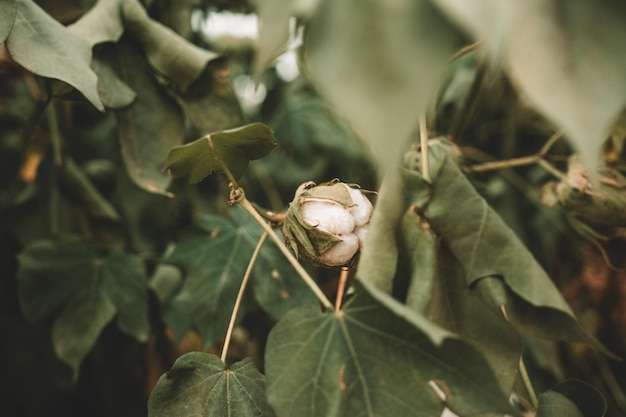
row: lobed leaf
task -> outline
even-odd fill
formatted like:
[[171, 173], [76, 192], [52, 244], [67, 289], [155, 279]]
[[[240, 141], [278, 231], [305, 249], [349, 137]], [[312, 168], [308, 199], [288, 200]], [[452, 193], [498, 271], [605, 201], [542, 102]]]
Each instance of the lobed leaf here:
[[6, 47], [13, 59], [19, 64], [31, 72], [41, 76], [60, 80], [74, 87], [97, 108], [102, 111], [104, 107], [98, 94], [97, 85], [97, 77], [90, 67], [92, 54], [90, 44], [84, 39], [76, 35], [51, 17], [31, 0], [18, 0], [15, 23], [6, 41]]
[[75, 237], [59, 237], [57, 238], [37, 241], [19, 255], [18, 285], [21, 308], [29, 322], [37, 322], [54, 315], [53, 342], [56, 352], [63, 361], [71, 366], [76, 378], [81, 361], [90, 351], [103, 328], [116, 315], [119, 329], [141, 341], [146, 340], [149, 330], [147, 296], [147, 284], [142, 262], [138, 257], [119, 253], [101, 256], [95, 248]]
[[[231, 220], [215, 215], [203, 215], [194, 226], [183, 234], [174, 251], [164, 262], [180, 266], [186, 273], [185, 283], [168, 308], [168, 317], [174, 321], [184, 319], [186, 315], [185, 310], [190, 313], [191, 321], [202, 337], [204, 345], [208, 347], [225, 334], [230, 318], [233, 305], [246, 269], [255, 247], [263, 232], [262, 228], [239, 206], [230, 209]], [[265, 242], [252, 273], [252, 283], [255, 298], [272, 316], [279, 318], [292, 308], [304, 305], [317, 305], [316, 299], [272, 242]], [[243, 304], [240, 318], [246, 313]]]
[[153, 417], [163, 417], [175, 415], [181, 417], [195, 417], [204, 416], [209, 417], [246, 416], [270, 417], [275, 415], [266, 400], [264, 377], [258, 371], [249, 357], [234, 364], [229, 370], [217, 356], [199, 352], [190, 352], [178, 358], [170, 371], [161, 376], [151, 394], [148, 403], [148, 416]]
[[262, 123], [254, 123], [239, 128], [213, 133], [188, 144], [171, 148], [164, 169], [169, 169], [172, 175], [177, 178], [185, 178], [191, 183], [197, 183], [214, 172], [225, 172], [226, 168], [238, 180], [245, 171], [250, 160], [261, 158], [274, 149], [277, 145], [271, 129]]
[[382, 304], [359, 286], [355, 294], [340, 311], [323, 313], [317, 308], [297, 309], [290, 312], [270, 331], [265, 358], [269, 402], [279, 416], [386, 416], [391, 415], [414, 416], [439, 416], [444, 406], [429, 384], [432, 379], [447, 392], [446, 404], [460, 415], [470, 415], [488, 412], [507, 412], [509, 406], [489, 367], [473, 348], [444, 331], [437, 330], [436, 342], [426, 330], [406, 320]]

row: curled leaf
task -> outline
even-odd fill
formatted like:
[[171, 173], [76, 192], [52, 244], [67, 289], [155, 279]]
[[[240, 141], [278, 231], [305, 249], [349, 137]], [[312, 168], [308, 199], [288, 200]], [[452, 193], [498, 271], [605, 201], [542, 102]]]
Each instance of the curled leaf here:
[[6, 41], [6, 46], [12, 58], [22, 66], [33, 73], [41, 76], [60, 80], [70, 85], [79, 91], [97, 108], [103, 112], [104, 107], [98, 93], [97, 86], [97, 77], [90, 67], [92, 55], [91, 46], [88, 41], [78, 36], [55, 20], [32, 1], [17, 0], [17, 12], [14, 26]]
[[171, 148], [164, 169], [169, 169], [172, 175], [177, 178], [185, 178], [191, 183], [197, 183], [212, 173], [229, 171], [235, 179], [240, 179], [247, 167], [250, 160], [260, 159], [277, 146], [276, 141], [270, 128], [262, 123], [254, 123], [239, 128], [212, 133], [188, 144]]

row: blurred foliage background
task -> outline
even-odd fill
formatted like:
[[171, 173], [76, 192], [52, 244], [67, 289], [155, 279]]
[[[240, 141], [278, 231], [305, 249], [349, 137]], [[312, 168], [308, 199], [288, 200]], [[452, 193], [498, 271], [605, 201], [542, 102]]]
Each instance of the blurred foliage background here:
[[[336, 177], [367, 189], [377, 189], [377, 174], [372, 156], [358, 131], [333, 111], [298, 64], [299, 57], [297, 28], [292, 29], [292, 48], [261, 75], [253, 73], [257, 37], [248, 33], [212, 32], [218, 15], [247, 20], [246, 25], [254, 25], [254, 6], [245, 1], [195, 0], [145, 0], [148, 17], [167, 26], [192, 43], [217, 53], [186, 89], [151, 69], [141, 51], [141, 36], [125, 33], [115, 48], [107, 43], [96, 46], [95, 56], [103, 58], [101, 72], [114, 70], [131, 91], [103, 100], [107, 110], [104, 114], [63, 86], [23, 69], [0, 48], [0, 415], [22, 417], [51, 415], [146, 416], [146, 400], [156, 380], [184, 352], [203, 349], [203, 341], [175, 302], [182, 280], [180, 269], [160, 262], [174, 252], [174, 244], [205, 214], [226, 215], [227, 181], [220, 176], [211, 176], [196, 186], [172, 180], [158, 169], [169, 147], [221, 130], [260, 120], [272, 128], [280, 147], [264, 159], [252, 162], [242, 180], [248, 199], [273, 211], [284, 211], [299, 183], [307, 181], [323, 182]], [[600, 227], [609, 238], [595, 244], [581, 236], [561, 209], [541, 204], [541, 190], [553, 177], [537, 164], [470, 174], [473, 183], [544, 266], [585, 326], [613, 352], [626, 358], [626, 235], [623, 227]], [[36, 241], [66, 234], [79, 235], [95, 254], [122, 253], [135, 257], [144, 265], [147, 289], [144, 302], [147, 327], [146, 337], [134, 337], [107, 320], [80, 364], [77, 381], [70, 367], [59, 359], [52, 342], [54, 316], [44, 314], [36, 323], [28, 320], [21, 306], [18, 285], [18, 255]], [[460, 148], [467, 166], [535, 154], [558, 129], [522, 100], [504, 73], [487, 65], [478, 47], [452, 61], [426, 116], [431, 136], [449, 135]], [[626, 367], [585, 346], [527, 340], [524, 354], [538, 392], [566, 377], [580, 377], [597, 387], [607, 398], [610, 417], [626, 413]], [[265, 339], [276, 318], [252, 300], [236, 334], [233, 361], [250, 355], [261, 369]], [[36, 2], [63, 25], [71, 25], [96, 2], [87, 0], [40, 1]], [[625, 170], [626, 123], [622, 116], [603, 149], [603, 159], [617, 172]], [[565, 173], [571, 148], [561, 139], [548, 151], [549, 162]], [[314, 271], [330, 292], [336, 276], [328, 270]], [[209, 349], [218, 353], [220, 340]]]

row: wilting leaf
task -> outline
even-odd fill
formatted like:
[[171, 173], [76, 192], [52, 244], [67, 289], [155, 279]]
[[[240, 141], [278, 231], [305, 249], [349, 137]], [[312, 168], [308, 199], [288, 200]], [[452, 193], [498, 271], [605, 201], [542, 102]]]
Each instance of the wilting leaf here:
[[[565, 302], [554, 284], [531, 254], [497, 214], [477, 192], [455, 163], [452, 149], [443, 141], [433, 141], [430, 147], [431, 174], [433, 178], [432, 186], [423, 180], [418, 171], [420, 166], [420, 153], [414, 149], [408, 154], [405, 175], [405, 188], [416, 190], [422, 189], [431, 192], [430, 196], [420, 195], [414, 203], [422, 208], [434, 232], [441, 237], [443, 244], [458, 260], [465, 270], [466, 285], [471, 285], [484, 278], [496, 276], [501, 277], [509, 288], [532, 308], [553, 312], [571, 322], [569, 339], [597, 344], [577, 323], [573, 313]], [[534, 324], [542, 328], [546, 322], [534, 315], [539, 321]]]
[[401, 282], [403, 277], [410, 277], [407, 293], [406, 305], [435, 323], [460, 336], [477, 348], [487, 360], [494, 371], [504, 392], [511, 392], [517, 373], [522, 346], [520, 338], [498, 310], [491, 310], [483, 301], [480, 294], [467, 286], [464, 269], [440, 242], [429, 227], [427, 221], [417, 213], [415, 207], [409, 207], [403, 219], [400, 232], [399, 259], [395, 282]]
[[17, 0], [17, 13], [14, 26], [6, 41], [6, 46], [12, 58], [18, 63], [33, 73], [39, 75], [60, 80], [79, 90], [98, 110], [105, 110], [97, 92], [97, 77], [90, 67], [92, 54], [90, 44], [84, 39], [79, 37], [51, 17], [32, 1], [28, 0]]
[[232, 365], [230, 369], [226, 368], [223, 362], [216, 356], [200, 352], [191, 352], [178, 358], [171, 370], [161, 376], [150, 396], [148, 403], [148, 416], [153, 417], [167, 417], [175, 415], [181, 417], [209, 417], [247, 416], [270, 417], [275, 415], [266, 400], [264, 378], [255, 367], [251, 359], [247, 358]]
[[162, 24], [150, 18], [141, 3], [137, 1], [123, 1], [122, 6], [124, 21], [128, 30], [133, 38], [140, 43], [150, 64], [160, 73], [166, 77], [183, 92], [202, 74], [209, 62], [217, 58], [218, 54], [201, 48], [189, 42]]
[[600, 417], [604, 416], [607, 408], [606, 402], [601, 393], [595, 388], [588, 384], [578, 380], [568, 380], [559, 384], [550, 390], [539, 395], [539, 402], [536, 417]]
[[91, 349], [104, 326], [116, 315], [118, 324], [121, 330], [139, 340], [146, 340], [149, 329], [147, 314], [147, 286], [143, 265], [138, 257], [122, 254], [99, 255], [97, 249], [77, 238], [60, 237], [55, 239], [41, 240], [28, 247], [19, 257], [20, 266], [18, 276], [20, 303], [25, 316], [29, 321], [36, 322], [60, 312], [53, 323], [53, 344], [60, 358], [71, 366], [76, 377], [82, 359]]
[[250, 160], [260, 159], [276, 147], [276, 141], [270, 128], [261, 123], [254, 123], [240, 128], [213, 133], [188, 144], [171, 148], [164, 169], [169, 169], [174, 177], [188, 179], [190, 183], [197, 183], [213, 172], [225, 172], [225, 167], [231, 172], [235, 179], [239, 179], [245, 171]]
[[[236, 296], [255, 247], [263, 232], [255, 220], [238, 206], [230, 210], [231, 220], [215, 215], [202, 216], [195, 225], [184, 233], [171, 256], [164, 262], [180, 266], [186, 273], [185, 282], [180, 293], [174, 298], [171, 307], [178, 310], [169, 316], [177, 321], [185, 316], [184, 311], [189, 310], [192, 322], [202, 337], [204, 345], [208, 346], [224, 335], [226, 331]], [[253, 272], [252, 278], [255, 295], [263, 307], [277, 318], [290, 309], [300, 305], [317, 305], [316, 301], [294, 271], [278, 253], [278, 249], [271, 242], [266, 242], [261, 251]], [[239, 317], [243, 317], [245, 310], [245, 304], [240, 312]]]
[[147, 64], [139, 52], [126, 42], [121, 42], [116, 45], [114, 60], [117, 73], [137, 94], [137, 99], [131, 106], [115, 111], [118, 124], [119, 138], [125, 163], [131, 177], [136, 184], [148, 191], [161, 194], [170, 195], [166, 190], [171, 182], [171, 177], [162, 172], [168, 149], [183, 142], [184, 132], [184, 121], [182, 111], [179, 105], [151, 75]]
[[575, 0], [564, 3], [557, 1], [532, 0], [516, 3], [513, 23], [509, 26], [507, 59], [512, 77], [532, 103], [550, 119], [562, 128], [581, 154], [588, 168], [594, 170], [598, 163], [602, 144], [608, 136], [612, 126], [626, 103], [626, 54], [623, 47], [626, 42], [626, 3], [607, 0], [595, 1]]
[[118, 42], [124, 31], [124, 27], [122, 19], [122, 15], [121, 4], [123, 0], [98, 0], [96, 4], [76, 22], [68, 27], [71, 30], [89, 42], [92, 47], [98, 44], [106, 42]]
[[471, 415], [489, 411], [505, 413], [508, 409], [506, 394], [502, 393], [489, 367], [473, 348], [432, 324], [428, 334], [411, 322], [406, 321], [374, 299], [363, 288], [358, 288], [356, 294], [346, 303], [341, 311], [323, 313], [316, 309], [297, 309], [287, 314], [271, 331], [266, 352], [266, 370], [269, 402], [279, 416], [327, 416], [332, 415], [367, 416], [432, 416], [441, 414], [443, 406], [428, 382], [434, 379], [447, 393], [447, 405], [461, 415]]
[[105, 107], [111, 109], [121, 109], [132, 104], [137, 96], [136, 92], [131, 89], [125, 82], [121, 80], [113, 68], [114, 56], [118, 48], [112, 44], [104, 44], [94, 47], [93, 53], [92, 68], [98, 77], [98, 90], [102, 101]]
[[16, 0], [8, 0], [0, 2], [0, 43], [3, 43], [5, 41], [12, 29], [15, 21], [17, 10]]
[[456, 31], [427, 0], [385, 2], [352, 0], [354, 1], [327, 1], [322, 3], [308, 26], [306, 52], [312, 76], [319, 85], [321, 93], [328, 98], [340, 114], [345, 115], [370, 146], [382, 169], [397, 165], [403, 147], [417, 125], [418, 116], [432, 98], [448, 59], [459, 47], [460, 37]]

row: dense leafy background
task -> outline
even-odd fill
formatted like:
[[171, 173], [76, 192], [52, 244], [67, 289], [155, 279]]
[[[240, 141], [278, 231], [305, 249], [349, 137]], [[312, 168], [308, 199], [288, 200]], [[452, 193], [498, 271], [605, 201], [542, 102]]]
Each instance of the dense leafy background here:
[[[537, 416], [617, 416], [626, 414], [624, 367], [613, 355], [626, 356], [626, 279], [624, 259], [624, 138], [626, 10], [616, 1], [489, 1], [426, 0], [389, 2], [271, 0], [250, 4], [244, 1], [88, 0], [2, 0], [0, 8], [0, 258], [0, 416], [71, 415], [117, 416], [168, 415], [183, 408], [182, 415], [352, 416], [357, 415], [439, 415], [445, 406], [461, 415], [509, 412], [508, 394], [516, 392], [516, 409], [534, 408], [519, 375], [522, 354], [538, 396]], [[240, 282], [263, 229], [240, 207], [228, 207], [227, 179], [210, 173], [227, 165], [252, 201], [277, 212], [285, 209], [299, 183], [335, 178], [380, 191], [369, 237], [355, 274], [358, 279], [340, 312], [324, 311], [273, 242], [267, 240], [254, 267], [226, 364], [217, 359]], [[259, 13], [262, 33], [258, 40], [208, 37], [190, 22], [220, 11]], [[290, 39], [290, 15], [305, 28], [299, 78], [286, 82], [273, 64]], [[536, 155], [533, 164], [480, 173], [473, 164]], [[431, 139], [429, 175], [424, 174], [417, 127], [419, 115], [424, 115]], [[329, 297], [334, 295], [339, 271], [306, 266]], [[263, 100], [251, 106], [246, 95], [258, 81], [268, 90]], [[604, 164], [588, 193], [581, 171]], [[538, 151], [559, 128], [566, 135], [549, 149]], [[566, 161], [573, 151], [580, 152], [584, 165]]]

